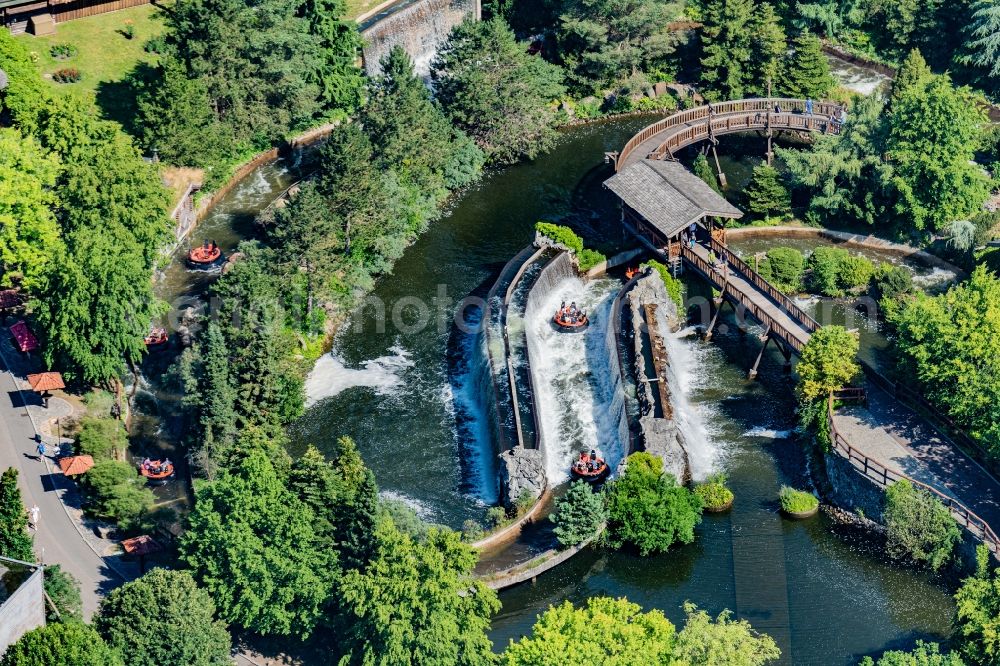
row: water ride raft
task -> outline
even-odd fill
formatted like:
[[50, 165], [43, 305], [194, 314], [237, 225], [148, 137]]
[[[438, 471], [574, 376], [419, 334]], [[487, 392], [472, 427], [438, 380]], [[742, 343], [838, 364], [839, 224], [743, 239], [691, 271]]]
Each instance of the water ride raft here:
[[144, 343], [147, 348], [151, 350], [163, 348], [169, 340], [169, 336], [165, 328], [158, 327], [151, 329], [150, 333], [144, 338]]
[[150, 485], [161, 485], [165, 483], [175, 475], [175, 469], [173, 463], [168, 459], [163, 461], [146, 459], [139, 465], [139, 471], [141, 475], [147, 479]]
[[573, 479], [578, 479], [590, 483], [596, 483], [607, 478], [610, 472], [610, 469], [605, 460], [597, 456], [596, 452], [592, 450], [589, 455], [585, 452], [581, 452], [580, 456], [571, 468], [571, 475]]
[[557, 330], [568, 332], [576, 332], [585, 330], [589, 325], [589, 318], [585, 313], [578, 311], [573, 312], [567, 309], [562, 309], [553, 316], [553, 323]]
[[225, 262], [225, 258], [221, 250], [213, 240], [212, 244], [207, 242], [200, 246], [193, 248], [188, 252], [187, 263], [190, 268], [204, 270], [220, 266]]

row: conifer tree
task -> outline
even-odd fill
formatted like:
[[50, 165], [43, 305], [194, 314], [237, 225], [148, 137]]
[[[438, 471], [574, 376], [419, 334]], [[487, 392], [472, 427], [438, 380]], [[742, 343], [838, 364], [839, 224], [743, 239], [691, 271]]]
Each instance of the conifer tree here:
[[769, 4], [762, 2], [758, 5], [751, 24], [752, 49], [749, 90], [754, 94], [764, 96], [768, 91], [768, 81], [772, 82], [772, 91], [779, 87], [779, 78], [788, 46], [784, 29], [773, 7]]
[[201, 407], [201, 417], [200, 421], [202, 436], [198, 458], [200, 465], [208, 478], [213, 478], [218, 464], [224, 460], [232, 445], [237, 432], [236, 391], [230, 371], [230, 362], [227, 344], [218, 323], [212, 321], [208, 326], [202, 360], [203, 369], [200, 385], [195, 395]]
[[822, 51], [819, 39], [807, 32], [803, 32], [795, 40], [793, 54], [786, 64], [783, 86], [786, 94], [791, 97], [806, 99], [823, 99], [834, 86], [835, 82], [830, 72], [828, 61]]
[[908, 91], [915, 87], [925, 85], [932, 75], [930, 68], [918, 49], [914, 48], [910, 50], [909, 54], [897, 72], [892, 84], [892, 89], [890, 97], [892, 103], [896, 102]]
[[721, 189], [716, 175], [708, 161], [707, 156], [703, 153], [699, 153], [695, 159], [692, 168], [693, 172], [717, 192], [721, 194]]
[[754, 168], [752, 181], [747, 190], [750, 211], [769, 220], [774, 216], [782, 217], [790, 213], [790, 195], [786, 187], [781, 183], [778, 171], [773, 167], [766, 164], [761, 164]]
[[0, 555], [27, 562], [34, 562], [34, 557], [31, 538], [28, 532], [26, 510], [22, 502], [21, 494], [17, 484], [18, 471], [11, 467], [4, 471], [0, 479]]
[[703, 93], [708, 100], [736, 99], [745, 97], [750, 74], [748, 70], [753, 52], [751, 26], [754, 14], [754, 0], [710, 0], [705, 4], [702, 34], [701, 79]]
[[1000, 3], [996, 0], [976, 0], [972, 6], [972, 19], [968, 28], [969, 37], [965, 45], [966, 55], [961, 58], [963, 62], [983, 68], [987, 76], [995, 82], [1000, 82]]

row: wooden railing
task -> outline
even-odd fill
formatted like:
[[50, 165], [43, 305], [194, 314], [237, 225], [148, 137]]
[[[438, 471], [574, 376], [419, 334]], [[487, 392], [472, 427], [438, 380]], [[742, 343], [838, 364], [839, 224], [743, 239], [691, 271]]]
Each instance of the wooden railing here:
[[748, 298], [728, 281], [720, 277], [718, 271], [699, 255], [687, 247], [682, 247], [682, 256], [687, 261], [722, 291], [723, 296], [729, 296], [735, 300], [754, 318], [776, 335], [796, 352], [801, 352], [803, 345], [785, 326], [777, 321]]
[[[667, 153], [708, 137], [713, 133], [717, 134], [758, 129], [774, 128], [810, 131], [824, 131], [828, 128], [837, 131], [831, 124], [831, 118], [841, 109], [840, 105], [829, 102], [813, 102], [813, 115], [805, 115], [805, 100], [788, 98], [759, 98], [723, 102], [698, 107], [678, 112], [646, 127], [631, 138], [621, 150], [616, 160], [616, 171], [622, 167], [631, 153], [640, 145], [658, 134], [693, 123], [690, 127], [667, 138], [650, 156], [657, 159], [664, 157]], [[773, 113], [776, 104], [780, 106], [782, 113]]]
[[834, 400], [832, 395], [828, 400], [827, 418], [832, 449], [839, 455], [845, 458], [856, 470], [875, 483], [886, 488], [897, 481], [906, 480], [914, 486], [928, 491], [943, 503], [958, 523], [986, 545], [994, 556], [1000, 557], [1000, 540], [988, 523], [956, 499], [928, 485], [890, 468], [855, 449], [837, 429], [834, 417]]
[[728, 263], [737, 270], [758, 289], [764, 293], [780, 307], [805, 330], [811, 334], [820, 328], [819, 324], [790, 298], [771, 284], [726, 246], [712, 237], [709, 244], [713, 252], [718, 256], [725, 254]]

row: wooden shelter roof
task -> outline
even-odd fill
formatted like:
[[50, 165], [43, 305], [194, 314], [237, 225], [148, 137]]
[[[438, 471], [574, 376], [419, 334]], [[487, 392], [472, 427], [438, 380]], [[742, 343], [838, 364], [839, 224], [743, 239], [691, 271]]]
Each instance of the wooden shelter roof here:
[[122, 541], [122, 546], [127, 554], [138, 555], [145, 555], [163, 550], [159, 543], [149, 535], [141, 535], [136, 537], [130, 538]]
[[65, 476], [73, 476], [86, 473], [94, 466], [94, 459], [89, 455], [80, 455], [61, 458], [58, 461], [58, 465]]
[[622, 199], [624, 203], [634, 210], [667, 237], [672, 237], [692, 223], [709, 216], [729, 218], [740, 218], [744, 214], [714, 190], [700, 178], [689, 171], [680, 162], [645, 159], [628, 166], [604, 182], [606, 186]]
[[61, 374], [57, 372], [44, 372], [46, 373], [29, 374], [27, 378], [33, 392], [43, 392], [66, 388]]

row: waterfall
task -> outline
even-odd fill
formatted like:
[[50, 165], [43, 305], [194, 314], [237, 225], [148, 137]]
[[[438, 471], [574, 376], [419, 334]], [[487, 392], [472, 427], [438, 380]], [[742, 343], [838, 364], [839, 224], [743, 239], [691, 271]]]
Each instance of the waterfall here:
[[706, 414], [707, 406], [694, 404], [689, 398], [695, 390], [703, 387], [711, 373], [707, 356], [714, 349], [689, 338], [686, 329], [672, 334], [662, 313], [658, 313], [660, 330], [666, 333], [663, 337], [669, 360], [667, 371], [673, 414], [684, 441], [692, 478], [697, 481], [703, 480], [718, 469], [722, 451], [715, 444], [710, 428], [710, 414]]
[[[611, 364], [617, 362], [617, 358], [608, 356], [607, 329], [618, 282], [613, 280], [599, 280], [585, 283], [576, 277], [568, 255], [561, 254], [543, 270], [531, 291], [526, 309], [525, 323], [532, 378], [540, 408], [539, 425], [548, 481], [554, 485], [567, 479], [569, 467], [580, 450], [597, 449], [613, 469], [618, 466], [627, 448], [627, 440], [621, 441], [619, 412], [622, 398], [616, 394]], [[554, 330], [550, 319], [563, 301], [574, 302], [590, 316], [591, 325], [584, 333], [567, 333]]]
[[396, 46], [402, 46], [413, 60], [416, 73], [423, 77], [429, 76], [431, 62], [441, 44], [446, 40], [452, 29], [468, 16], [478, 17], [478, 0], [402, 0], [360, 24], [360, 31], [365, 43], [363, 50], [364, 65], [368, 74], [372, 76], [379, 74], [381, 60]]

